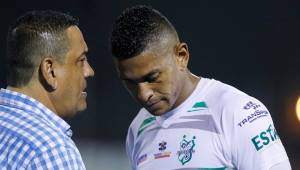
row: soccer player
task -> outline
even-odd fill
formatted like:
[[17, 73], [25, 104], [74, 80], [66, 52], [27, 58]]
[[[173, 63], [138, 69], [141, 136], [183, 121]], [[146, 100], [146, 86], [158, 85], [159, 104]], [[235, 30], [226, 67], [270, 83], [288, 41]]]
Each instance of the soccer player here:
[[287, 155], [274, 126], [271, 115], [265, 106], [258, 100], [229, 85], [216, 80], [197, 76], [191, 73], [187, 67], [189, 58], [188, 45], [180, 40], [175, 29], [165, 16], [158, 11], [146, 6], [136, 6], [127, 9], [118, 17], [114, 23], [111, 35], [111, 48], [117, 70], [121, 79], [131, 95], [141, 104], [142, 108], [132, 122], [128, 131], [126, 145], [127, 152], [132, 168], [142, 170], [169, 170], [173, 169], [222, 170], [228, 169], [251, 170], [287, 170], [291, 169]]
[[86, 101], [87, 94], [85, 91], [87, 85], [86, 78], [93, 76], [94, 72], [87, 60], [86, 54], [88, 49], [78, 25], [78, 20], [71, 16], [63, 13], [52, 11], [31, 11], [18, 18], [16, 22], [9, 29], [7, 41], [7, 59], [8, 63], [7, 89], [0, 89], [0, 169], [54, 169], [79, 170], [86, 169], [78, 150], [71, 138], [72, 134], [70, 127], [62, 118], [70, 117], [74, 116], [77, 112], [85, 110], [87, 106]]

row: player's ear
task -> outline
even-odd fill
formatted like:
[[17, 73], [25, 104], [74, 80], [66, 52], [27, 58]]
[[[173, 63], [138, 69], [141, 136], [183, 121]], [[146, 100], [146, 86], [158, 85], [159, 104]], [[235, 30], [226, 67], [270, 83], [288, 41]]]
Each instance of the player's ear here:
[[189, 59], [189, 54], [188, 47], [186, 43], [178, 43], [175, 48], [176, 60], [177, 65], [179, 66], [180, 70], [185, 70], [187, 67]]
[[56, 75], [58, 71], [56, 65], [57, 64], [53, 58], [51, 57], [45, 57], [41, 62], [39, 70], [39, 79], [40, 81], [47, 90], [51, 90], [52, 91], [56, 89], [58, 84], [57, 79], [57, 75]]

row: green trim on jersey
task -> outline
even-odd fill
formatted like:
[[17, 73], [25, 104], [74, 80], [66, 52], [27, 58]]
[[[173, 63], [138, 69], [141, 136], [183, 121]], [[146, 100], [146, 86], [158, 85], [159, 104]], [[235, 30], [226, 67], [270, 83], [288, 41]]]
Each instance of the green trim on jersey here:
[[190, 110], [187, 111], [190, 112], [201, 110], [204, 110], [208, 108], [205, 102], [196, 102]]
[[138, 135], [137, 133], [138, 136], [148, 127], [153, 123], [154, 123], [154, 122], [156, 119], [156, 117], [152, 116], [154, 117], [150, 117], [144, 120], [140, 126], [138, 130]]

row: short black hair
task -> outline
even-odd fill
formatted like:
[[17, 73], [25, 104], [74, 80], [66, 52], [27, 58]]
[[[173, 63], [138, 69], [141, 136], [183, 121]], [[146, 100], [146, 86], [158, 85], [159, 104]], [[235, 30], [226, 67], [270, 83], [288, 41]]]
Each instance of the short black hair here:
[[79, 22], [77, 18], [61, 12], [49, 10], [43, 11], [30, 11], [19, 17], [16, 22], [11, 25], [8, 31], [7, 40], [7, 63], [9, 67], [7, 77], [7, 85], [15, 87], [21, 87], [25, 85], [29, 82], [33, 75], [34, 71], [44, 57], [53, 57], [59, 60], [59, 61], [63, 61], [65, 55], [68, 50], [69, 45], [67, 39], [65, 32], [65, 30], [71, 26], [78, 26]]
[[110, 38], [110, 44], [112, 55], [118, 59], [126, 59], [138, 55], [146, 49], [148, 45], [155, 41], [159, 39], [161, 35], [164, 31], [168, 31], [178, 36], [176, 31], [172, 24], [169, 21], [163, 14], [149, 6], [139, 5], [124, 10], [114, 23], [113, 26]]

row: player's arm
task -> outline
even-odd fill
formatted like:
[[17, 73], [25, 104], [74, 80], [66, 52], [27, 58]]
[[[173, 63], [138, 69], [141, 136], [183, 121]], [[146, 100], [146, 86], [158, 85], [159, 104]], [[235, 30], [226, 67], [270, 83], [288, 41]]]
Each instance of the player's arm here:
[[289, 161], [287, 160], [284, 161], [278, 164], [271, 167], [270, 170], [291, 170], [291, 166]]
[[262, 170], [271, 169], [283, 166], [286, 167], [290, 167], [288, 159], [286, 152], [273, 123], [271, 115], [265, 106], [259, 101], [254, 98], [247, 96], [242, 97], [236, 102], [234, 107], [233, 124], [232, 130], [233, 134], [232, 148], [233, 162], [237, 169], [244, 170], [254, 170], [252, 169]]
[[132, 169], [136, 169], [135, 168], [134, 164], [135, 165], [133, 158], [132, 160], [133, 154], [132, 156], [133, 152], [134, 140], [134, 135], [130, 126], [129, 129], [127, 133], [126, 144], [126, 151], [128, 159]]

